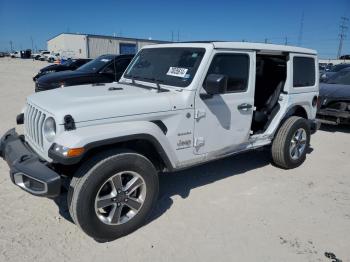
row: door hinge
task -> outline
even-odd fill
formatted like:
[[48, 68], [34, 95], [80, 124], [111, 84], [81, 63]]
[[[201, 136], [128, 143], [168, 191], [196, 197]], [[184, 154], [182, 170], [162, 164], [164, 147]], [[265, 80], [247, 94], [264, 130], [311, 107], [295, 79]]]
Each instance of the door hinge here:
[[197, 137], [196, 139], [195, 137], [194, 146], [195, 147], [200, 147], [205, 145], [205, 139], [202, 137]]
[[195, 119], [199, 119], [205, 117], [206, 116], [206, 112], [202, 110], [196, 110], [195, 113], [194, 119], [195, 117]]

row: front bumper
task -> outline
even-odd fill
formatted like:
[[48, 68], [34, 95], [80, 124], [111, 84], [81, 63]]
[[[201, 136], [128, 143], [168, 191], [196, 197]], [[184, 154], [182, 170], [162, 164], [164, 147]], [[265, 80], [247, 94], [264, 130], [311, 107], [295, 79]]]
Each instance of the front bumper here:
[[319, 111], [317, 113], [317, 119], [321, 122], [327, 124], [331, 124], [335, 125], [342, 124], [350, 124], [350, 112], [336, 109], [331, 109], [325, 108], [327, 109], [319, 109]]
[[40, 82], [40, 81], [38, 78], [37, 81], [35, 83], [35, 92], [47, 91], [48, 90], [59, 88], [61, 86], [57, 86], [44, 83]]
[[60, 175], [47, 166], [46, 162], [42, 161], [36, 153], [31, 150], [24, 140], [24, 138], [18, 135], [15, 131], [15, 129], [11, 129], [2, 136], [0, 142], [0, 156], [8, 163], [10, 170], [10, 175], [12, 182], [24, 190], [36, 196], [55, 197], [59, 195], [61, 190], [61, 179]]
[[39, 73], [33, 77], [33, 81], [36, 82], [39, 77], [43, 75], [42, 73]]

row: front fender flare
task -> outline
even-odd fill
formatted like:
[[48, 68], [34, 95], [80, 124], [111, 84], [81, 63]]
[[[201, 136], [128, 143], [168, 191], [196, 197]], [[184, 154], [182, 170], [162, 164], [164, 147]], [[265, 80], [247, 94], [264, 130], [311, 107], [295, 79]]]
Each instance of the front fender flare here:
[[[85, 154], [91, 150], [99, 147], [113, 144], [135, 140], [145, 140], [151, 143], [156, 149], [159, 154], [162, 158], [167, 168], [171, 171], [175, 166], [175, 156], [165, 135], [157, 125], [151, 122], [143, 121], [139, 121], [135, 122], [125, 122], [82, 127], [71, 131], [65, 131], [55, 139], [55, 143], [69, 148], [79, 148], [83, 147], [85, 150], [84, 154]], [[66, 165], [78, 164], [84, 156], [84, 155], [78, 157], [70, 158], [66, 158], [56, 154], [52, 149], [53, 145], [49, 151], [49, 157], [54, 161]]]

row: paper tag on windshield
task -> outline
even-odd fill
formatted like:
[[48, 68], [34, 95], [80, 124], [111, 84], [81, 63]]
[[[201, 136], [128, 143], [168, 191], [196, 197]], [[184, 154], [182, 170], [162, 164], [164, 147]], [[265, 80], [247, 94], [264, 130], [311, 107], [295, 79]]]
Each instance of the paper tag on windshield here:
[[171, 67], [170, 67], [167, 73], [167, 75], [178, 77], [184, 77], [186, 74], [188, 70], [187, 68]]
[[105, 62], [105, 63], [110, 61], [110, 59], [106, 59], [104, 58], [99, 61], [104, 62]]

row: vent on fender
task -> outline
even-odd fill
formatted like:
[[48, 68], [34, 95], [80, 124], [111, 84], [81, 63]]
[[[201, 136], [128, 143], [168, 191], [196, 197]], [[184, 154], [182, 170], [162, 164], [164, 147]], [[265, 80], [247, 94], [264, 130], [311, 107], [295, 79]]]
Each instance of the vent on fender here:
[[157, 125], [162, 131], [166, 136], [168, 130], [165, 124], [160, 120], [155, 120], [151, 121], [151, 122]]

